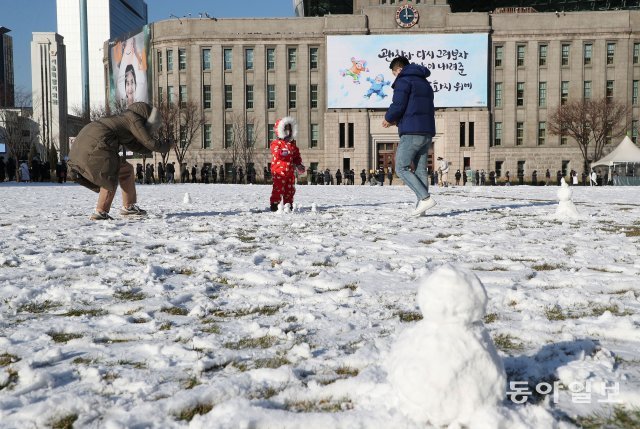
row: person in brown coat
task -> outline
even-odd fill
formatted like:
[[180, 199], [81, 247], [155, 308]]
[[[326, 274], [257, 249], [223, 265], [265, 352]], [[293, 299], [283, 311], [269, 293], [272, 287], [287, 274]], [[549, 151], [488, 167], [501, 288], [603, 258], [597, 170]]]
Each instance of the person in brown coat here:
[[143, 154], [155, 152], [167, 153], [171, 148], [171, 144], [161, 142], [153, 137], [156, 131], [161, 125], [161, 118], [158, 110], [143, 102], [137, 102], [130, 105], [122, 114], [106, 117], [90, 123], [81, 130], [70, 150], [68, 163], [76, 182], [99, 194], [95, 212], [91, 216], [91, 220], [103, 220], [112, 219], [109, 212], [119, 183], [122, 190], [123, 206], [120, 211], [120, 215], [145, 215], [146, 211], [137, 206], [134, 169], [120, 153], [121, 149], [123, 153], [127, 150]]

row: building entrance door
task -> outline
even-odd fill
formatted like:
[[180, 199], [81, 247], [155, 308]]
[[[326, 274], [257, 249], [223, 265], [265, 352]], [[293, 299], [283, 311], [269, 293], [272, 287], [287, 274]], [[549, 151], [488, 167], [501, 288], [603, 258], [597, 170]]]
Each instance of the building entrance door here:
[[398, 144], [399, 143], [378, 143], [377, 152], [377, 165], [373, 167], [376, 168], [384, 167], [385, 171], [389, 168], [395, 171], [395, 154]]

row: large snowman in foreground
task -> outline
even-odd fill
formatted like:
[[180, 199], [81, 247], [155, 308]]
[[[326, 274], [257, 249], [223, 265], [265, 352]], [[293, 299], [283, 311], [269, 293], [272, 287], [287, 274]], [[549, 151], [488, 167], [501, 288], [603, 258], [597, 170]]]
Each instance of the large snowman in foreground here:
[[460, 271], [450, 266], [443, 266], [420, 282], [417, 299], [424, 318], [400, 334], [397, 341], [392, 347], [387, 364], [389, 380], [399, 399], [398, 404], [402, 411], [415, 420], [436, 425], [462, 424], [471, 427], [478, 427], [479, 414], [490, 413], [502, 402], [506, 391], [506, 377], [503, 364], [482, 321], [486, 311], [487, 295], [484, 286], [474, 274]]

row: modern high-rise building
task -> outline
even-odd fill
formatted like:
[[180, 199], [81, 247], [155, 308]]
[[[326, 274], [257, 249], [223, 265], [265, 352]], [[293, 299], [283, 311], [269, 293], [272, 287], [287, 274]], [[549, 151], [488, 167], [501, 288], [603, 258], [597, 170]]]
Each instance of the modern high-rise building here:
[[62, 36], [52, 32], [35, 32], [31, 44], [33, 120], [40, 125], [39, 135], [42, 146], [48, 151], [53, 145], [60, 155], [68, 154], [68, 126], [66, 84], [66, 54]]
[[12, 37], [7, 34], [11, 30], [0, 26], [0, 107], [14, 107], [14, 85], [13, 62], [13, 46]]
[[87, 110], [93, 106], [105, 106], [107, 99], [105, 93], [106, 86], [103, 59], [103, 47], [105, 41], [132, 31], [139, 29], [146, 24], [148, 19], [146, 2], [142, 0], [87, 0], [57, 0], [57, 33], [64, 37], [67, 56], [67, 89], [69, 113]]

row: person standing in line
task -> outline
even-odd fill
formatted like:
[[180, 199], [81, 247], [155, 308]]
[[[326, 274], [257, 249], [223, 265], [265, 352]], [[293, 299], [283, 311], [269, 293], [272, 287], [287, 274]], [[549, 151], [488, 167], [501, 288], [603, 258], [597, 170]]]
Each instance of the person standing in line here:
[[598, 185], [597, 180], [597, 173], [592, 168], [590, 176], [590, 186], [596, 186]]
[[99, 194], [95, 212], [89, 217], [93, 220], [105, 220], [112, 219], [109, 213], [118, 185], [122, 188], [123, 205], [119, 213], [124, 216], [137, 215], [145, 215], [146, 211], [138, 207], [133, 166], [127, 162], [124, 156], [119, 155], [120, 146], [124, 146], [126, 150], [149, 155], [154, 152], [166, 153], [172, 148], [171, 144], [155, 139], [154, 135], [162, 121], [158, 110], [143, 102], [137, 102], [128, 107], [122, 114], [106, 117], [90, 123], [80, 131], [70, 152], [68, 163], [76, 182]]
[[486, 177], [484, 169], [482, 169], [480, 175], [480, 185], [485, 186], [486, 182]]
[[449, 164], [447, 160], [442, 157], [438, 157], [437, 159], [439, 162], [439, 169], [441, 173], [441, 180], [442, 186], [447, 187], [448, 187], [448, 178]]
[[532, 184], [533, 186], [537, 186], [537, 170], [534, 170], [532, 173]]
[[549, 169], [547, 169], [545, 173], [545, 186], [548, 186], [550, 182], [551, 178], [551, 174]]
[[556, 175], [557, 181], [557, 186], [560, 186], [562, 181], [563, 176], [562, 171], [558, 170]]
[[389, 181], [389, 186], [393, 185], [392, 184], [393, 178], [393, 171], [391, 166], [389, 166], [388, 169], [387, 173], [387, 177]]
[[167, 174], [167, 183], [171, 183], [174, 184], [175, 182], [175, 162], [171, 162], [173, 163], [168, 163], [166, 168]]
[[[391, 61], [390, 68], [396, 79], [392, 85], [393, 91], [392, 103], [386, 113], [382, 125], [385, 129], [397, 125], [400, 141], [396, 153], [396, 164], [395, 169], [400, 178], [410, 187], [415, 194], [418, 201], [416, 207], [409, 215], [416, 217], [421, 216], [436, 205], [435, 200], [430, 196], [428, 188], [427, 165], [428, 151], [436, 131], [435, 126], [435, 114], [433, 89], [427, 79], [431, 73], [426, 67], [416, 64], [411, 64], [406, 57], [398, 56]], [[413, 161], [415, 171], [410, 170]]]
[[27, 161], [22, 161], [19, 172], [20, 176], [20, 181], [23, 182], [31, 182], [30, 172], [29, 171], [29, 167], [27, 163]]
[[272, 191], [270, 199], [270, 211], [277, 211], [280, 200], [285, 204], [293, 205], [293, 199], [296, 191], [295, 186], [295, 177], [294, 170], [300, 174], [304, 174], [305, 170], [295, 138], [297, 134], [297, 121], [292, 117], [286, 117], [277, 120], [274, 127], [275, 131], [276, 139], [271, 142], [270, 149], [272, 155], [271, 170], [273, 181]]
[[462, 172], [463, 186], [466, 186], [467, 180], [468, 182], [467, 170], [462, 169], [464, 170]]
[[367, 176], [365, 170], [366, 169], [362, 169], [360, 175], [361, 181], [361, 185], [365, 185], [367, 178]]
[[460, 184], [460, 180], [462, 176], [462, 175], [459, 169], [457, 169], [455, 175], [455, 182], [456, 186], [459, 186]]
[[342, 183], [342, 174], [340, 169], [337, 169], [336, 174], [335, 172], [336, 183], [337, 185], [341, 185]]
[[5, 166], [4, 157], [2, 156], [0, 156], [0, 183], [5, 181], [5, 175], [6, 177], [5, 170]]

